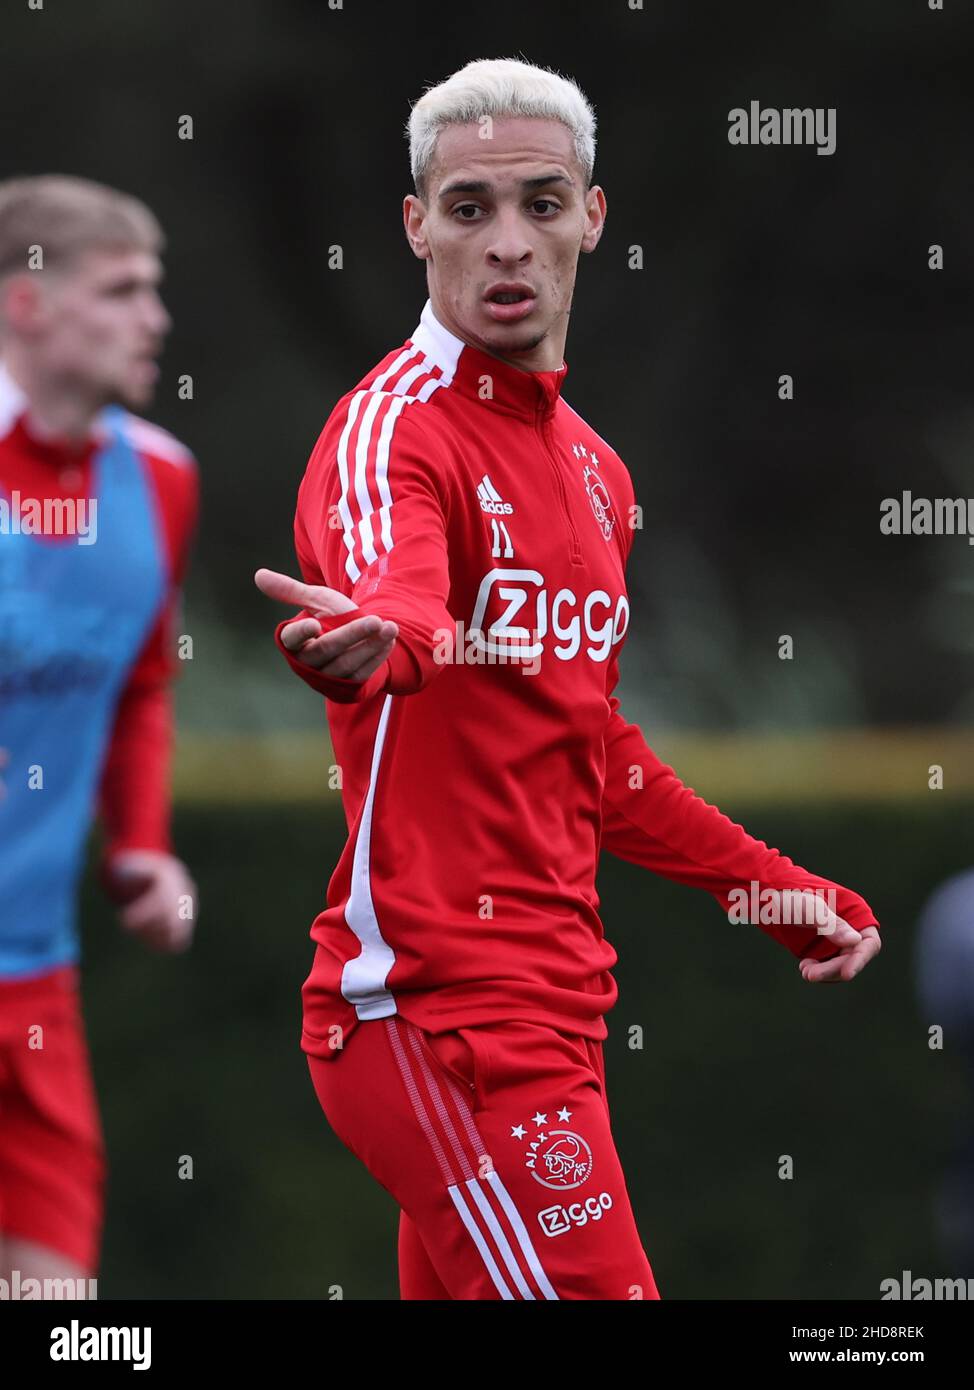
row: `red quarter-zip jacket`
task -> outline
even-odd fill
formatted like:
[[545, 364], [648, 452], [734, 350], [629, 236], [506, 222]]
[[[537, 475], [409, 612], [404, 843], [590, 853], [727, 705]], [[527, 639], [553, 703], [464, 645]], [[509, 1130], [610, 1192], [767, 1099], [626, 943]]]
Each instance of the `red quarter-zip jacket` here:
[[[399, 1014], [433, 1033], [501, 1020], [532, 1019], [597, 1040], [607, 1035], [604, 1015], [616, 1002], [615, 951], [604, 935], [594, 878], [601, 848], [681, 883], [706, 888], [726, 910], [735, 890], [806, 888], [835, 891], [835, 911], [857, 929], [877, 922], [858, 894], [805, 871], [699, 798], [649, 748], [639, 728], [623, 719], [614, 690], [630, 614], [624, 574], [637, 517], [631, 478], [619, 456], [562, 398], [567, 367], [528, 373], [466, 344], [439, 323], [428, 300], [416, 330], [338, 402], [318, 439], [299, 491], [294, 532], [304, 580], [338, 589], [357, 607], [321, 623], [325, 631], [367, 613], [396, 621], [400, 632], [390, 657], [364, 684], [322, 676], [282, 648], [292, 668], [325, 697], [349, 835], [311, 934], [318, 947], [304, 991], [303, 1049], [312, 1055], [334, 1057], [358, 1021]], [[760, 925], [795, 955], [827, 959], [836, 949], [814, 926]]]

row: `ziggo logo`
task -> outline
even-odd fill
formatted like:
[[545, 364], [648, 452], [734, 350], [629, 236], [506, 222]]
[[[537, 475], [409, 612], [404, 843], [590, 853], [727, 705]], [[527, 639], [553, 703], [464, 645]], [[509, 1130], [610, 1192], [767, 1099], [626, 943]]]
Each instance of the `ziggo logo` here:
[[553, 1237], [566, 1232], [574, 1228], [586, 1225], [590, 1219], [597, 1221], [602, 1219], [603, 1213], [611, 1209], [614, 1204], [610, 1193], [604, 1191], [597, 1197], [590, 1197], [583, 1202], [576, 1202], [567, 1207], [557, 1205], [538, 1211], [538, 1220], [546, 1235]]
[[[580, 600], [570, 588], [561, 588], [549, 602], [544, 577], [535, 570], [494, 568], [481, 580], [469, 631], [471, 637], [483, 651], [519, 660], [540, 657], [549, 628], [558, 642], [551, 648], [556, 656], [567, 661], [575, 657], [581, 648], [583, 634], [589, 640], [584, 652], [595, 662], [607, 661], [613, 645], [623, 638], [629, 623], [629, 603], [624, 593], [614, 602], [605, 590], [594, 590]], [[483, 632], [488, 606], [495, 594], [507, 607]], [[606, 609], [605, 620], [598, 624], [594, 615], [597, 608]], [[514, 623], [514, 619], [533, 617], [533, 622], [523, 625]]]

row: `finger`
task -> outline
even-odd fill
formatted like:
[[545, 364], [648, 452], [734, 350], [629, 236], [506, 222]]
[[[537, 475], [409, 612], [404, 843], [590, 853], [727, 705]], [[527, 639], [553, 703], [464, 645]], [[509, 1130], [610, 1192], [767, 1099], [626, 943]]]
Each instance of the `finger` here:
[[374, 657], [359, 668], [348, 678], [359, 682], [363, 682], [386, 661], [396, 639], [392, 639], [386, 648], [377, 652]]
[[799, 894], [805, 913], [792, 919], [815, 926], [818, 934], [829, 937], [833, 944], [840, 948], [857, 944], [861, 939], [861, 934], [834, 911], [824, 899], [808, 890], [804, 890]]
[[268, 597], [303, 608], [329, 615], [333, 615], [354, 609], [356, 604], [339, 591], [323, 585], [310, 585], [283, 574], [262, 568], [255, 572], [255, 583]]
[[855, 948], [825, 962], [806, 960], [799, 962], [805, 981], [811, 983], [847, 982], [855, 977], [878, 951], [878, 943], [867, 939]]
[[297, 620], [286, 625], [281, 631], [281, 640], [284, 646], [290, 651], [297, 651], [307, 642], [321, 634], [321, 624], [312, 618]]
[[290, 576], [261, 567], [255, 572], [254, 579], [256, 585], [267, 597], [300, 607], [313, 606], [315, 597], [315, 588]]
[[819, 929], [819, 935], [828, 936], [832, 943], [841, 948], [858, 946], [862, 939], [861, 934], [849, 924], [833, 914], [827, 925]]
[[841, 981], [841, 970], [845, 957], [837, 956], [825, 962], [817, 962], [805, 959], [798, 964], [805, 982], [812, 983], [833, 983]]
[[136, 932], [152, 928], [156, 923], [165, 921], [169, 908], [163, 893], [157, 885], [121, 909], [120, 917], [121, 923], [128, 930]]
[[346, 680], [364, 680], [387, 659], [395, 643], [395, 637], [380, 641], [371, 641], [358, 644], [336, 660], [325, 665], [321, 670], [326, 677], [335, 677]]
[[789, 888], [775, 891], [775, 896], [781, 916], [780, 921], [797, 925], [814, 926], [818, 935], [826, 937], [838, 948], [850, 947], [858, 944], [861, 938], [859, 932], [835, 913], [824, 898], [818, 893], [810, 889]]
[[136, 917], [132, 917], [130, 908], [126, 908], [120, 915], [120, 922], [123, 929], [132, 934], [138, 936], [153, 932], [158, 926], [161, 914], [158, 908], [153, 909], [150, 913], [142, 912]]
[[878, 954], [881, 948], [881, 943], [878, 936], [872, 937], [865, 937], [859, 946], [851, 952], [849, 958], [852, 963], [853, 968], [848, 978], [851, 978], [862, 970], [868, 962]]
[[329, 670], [325, 673], [341, 675], [364, 663], [381, 645], [390, 643], [398, 634], [398, 627], [392, 623], [385, 623], [373, 615], [362, 619], [357, 619], [307, 642], [300, 652], [300, 659], [320, 671], [345, 657], [339, 669]]

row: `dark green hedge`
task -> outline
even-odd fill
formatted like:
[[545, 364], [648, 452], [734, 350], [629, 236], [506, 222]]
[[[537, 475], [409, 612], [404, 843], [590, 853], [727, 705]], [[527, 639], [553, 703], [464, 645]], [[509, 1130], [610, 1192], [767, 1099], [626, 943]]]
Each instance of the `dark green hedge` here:
[[[931, 800], [930, 805], [841, 807], [810, 811], [724, 808], [807, 867], [850, 884], [869, 897], [885, 929], [885, 952], [852, 987], [805, 986], [790, 956], [753, 929], [730, 926], [709, 898], [605, 857], [599, 881], [607, 933], [619, 952], [620, 997], [607, 1045], [610, 1105], [638, 1222], [664, 1298], [877, 1298], [880, 1280], [908, 1269], [931, 1276], [952, 1274], [936, 1244], [932, 1207], [940, 1167], [965, 1100], [963, 1068], [951, 1051], [931, 1052], [915, 999], [912, 952], [917, 911], [935, 883], [968, 863], [972, 806]], [[332, 1134], [317, 1104], [299, 1045], [300, 989], [312, 956], [307, 931], [341, 845], [344, 823], [321, 812], [246, 807], [181, 812], [177, 837], [200, 882], [202, 910], [197, 943], [189, 957], [154, 958], [120, 937], [90, 878], [85, 886], [85, 1000], [112, 1168], [100, 1294], [106, 1297], [327, 1297], [333, 1285], [351, 1299], [396, 1299], [396, 1207]], [[777, 1178], [781, 1154], [794, 1157], [794, 1181]], [[178, 1178], [180, 1155], [194, 1158], [193, 1181]], [[643, 1050], [627, 1046], [632, 1026], [643, 1028]]]

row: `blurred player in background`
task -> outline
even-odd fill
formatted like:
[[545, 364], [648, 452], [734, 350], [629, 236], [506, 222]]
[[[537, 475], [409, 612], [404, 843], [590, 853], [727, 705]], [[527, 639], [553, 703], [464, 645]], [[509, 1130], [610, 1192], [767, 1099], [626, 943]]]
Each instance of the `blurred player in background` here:
[[175, 668], [174, 615], [197, 508], [197, 470], [191, 454], [169, 434], [130, 413], [150, 405], [159, 373], [156, 361], [171, 323], [159, 295], [163, 236], [153, 213], [136, 199], [84, 179], [42, 175], [0, 183], [0, 936], [0, 1278], [89, 1278], [97, 1268], [103, 1218], [104, 1152], [79, 1000], [77, 893], [93, 811], [99, 806], [106, 836], [101, 879], [120, 909], [121, 926], [153, 949], [173, 953], [189, 946], [195, 921], [195, 885], [171, 848], [169, 787], [172, 723], [169, 687]]
[[936, 1218], [941, 1247], [952, 1277], [974, 1279], [974, 869], [968, 868], [951, 876], [934, 890], [921, 910], [915, 942], [916, 987], [925, 1027], [940, 1026], [944, 1033], [942, 1045], [955, 1058], [960, 1094], [953, 1113], [950, 1146], [943, 1158], [944, 1168], [936, 1198]]
[[[823, 889], [821, 926], [786, 909], [751, 920], [794, 954], [806, 982], [849, 981], [880, 948], [875, 916], [859, 894], [811, 874], [749, 834], [687, 788], [622, 715], [614, 692], [629, 613], [624, 573], [634, 538], [634, 486], [622, 458], [563, 399], [565, 345], [579, 255], [598, 245], [606, 211], [603, 189], [592, 185], [595, 114], [575, 83], [519, 61], [473, 62], [417, 101], [408, 125], [415, 192], [404, 200], [405, 235], [425, 267], [429, 297], [415, 329], [339, 401], [320, 436], [299, 492], [294, 536], [304, 582], [260, 570], [262, 591], [305, 610], [278, 628], [278, 642], [296, 673], [326, 698], [350, 835], [312, 934], [318, 949], [304, 991], [304, 1046], [320, 1102], [335, 1132], [400, 1204], [400, 1287], [404, 1299], [627, 1299], [659, 1296], [638, 1232], [610, 1127], [601, 1044], [617, 992], [594, 885], [600, 848], [713, 895], [724, 909], [759, 889], [762, 907]], [[620, 390], [639, 390], [638, 372], [620, 363]]]

